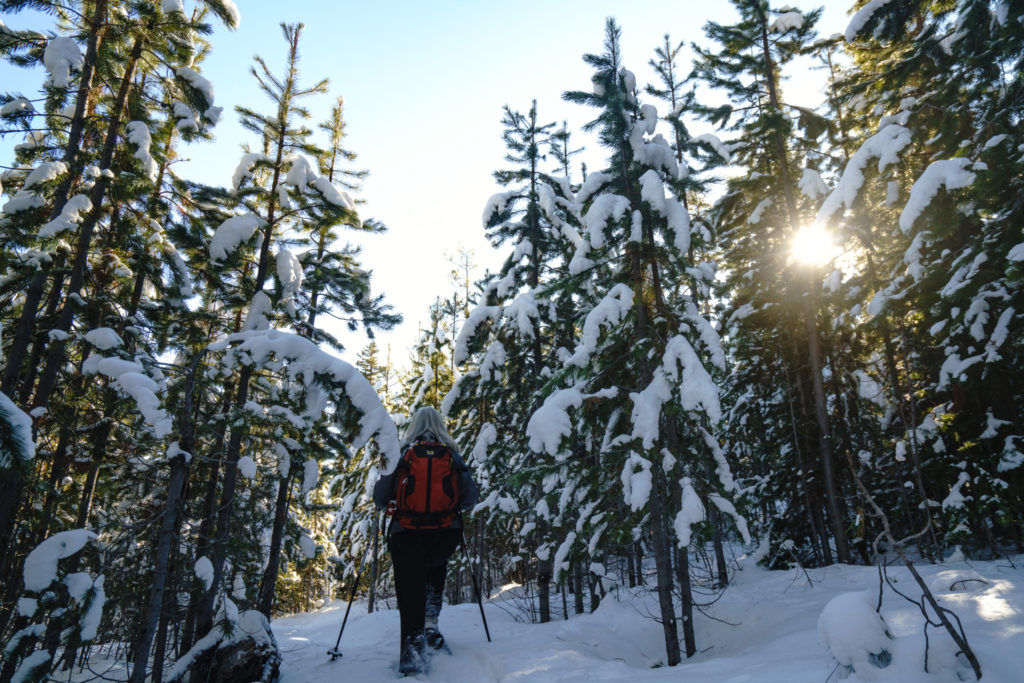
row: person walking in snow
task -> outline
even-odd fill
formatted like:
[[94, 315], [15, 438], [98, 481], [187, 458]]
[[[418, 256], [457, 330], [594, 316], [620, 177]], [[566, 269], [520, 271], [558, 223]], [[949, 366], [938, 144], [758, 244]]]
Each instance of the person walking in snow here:
[[399, 671], [404, 674], [425, 672], [427, 651], [445, 649], [445, 639], [438, 629], [438, 617], [441, 609], [447, 562], [458, 546], [463, 532], [461, 513], [476, 504], [478, 489], [446, 428], [441, 414], [433, 407], [425, 406], [416, 410], [410, 419], [400, 451], [401, 457], [394, 470], [379, 479], [374, 488], [374, 501], [379, 509], [386, 509], [392, 517], [388, 530], [388, 547], [391, 554], [401, 625], [401, 638]]

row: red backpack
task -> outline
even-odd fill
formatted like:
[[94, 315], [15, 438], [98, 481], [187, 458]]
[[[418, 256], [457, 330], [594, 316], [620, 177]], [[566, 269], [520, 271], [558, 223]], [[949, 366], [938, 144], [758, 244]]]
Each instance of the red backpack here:
[[404, 527], [410, 529], [438, 529], [450, 527], [456, 514], [459, 498], [459, 471], [450, 450], [445, 444], [432, 441], [414, 443], [406, 450], [397, 468], [394, 518]]

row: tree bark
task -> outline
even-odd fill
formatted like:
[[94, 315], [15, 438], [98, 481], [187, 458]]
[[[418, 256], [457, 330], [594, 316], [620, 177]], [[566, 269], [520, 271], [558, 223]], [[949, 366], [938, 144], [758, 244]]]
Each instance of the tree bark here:
[[685, 653], [688, 659], [696, 653], [695, 636], [693, 621], [693, 611], [694, 603], [690, 578], [690, 568], [688, 548], [678, 548], [677, 555], [676, 573], [681, 596], [681, 607], [683, 626], [683, 637]]
[[677, 623], [674, 609], [671, 546], [671, 542], [666, 519], [666, 484], [664, 472], [660, 467], [654, 466], [652, 470], [654, 482], [650, 504], [650, 518], [651, 534], [657, 577], [657, 590], [668, 666], [676, 666], [681, 660]]
[[257, 609], [269, 619], [271, 619], [276, 587], [276, 581], [279, 567], [285, 524], [287, 520], [291, 491], [291, 473], [290, 471], [279, 479], [278, 493], [275, 505], [275, 512], [267, 565], [261, 579]]

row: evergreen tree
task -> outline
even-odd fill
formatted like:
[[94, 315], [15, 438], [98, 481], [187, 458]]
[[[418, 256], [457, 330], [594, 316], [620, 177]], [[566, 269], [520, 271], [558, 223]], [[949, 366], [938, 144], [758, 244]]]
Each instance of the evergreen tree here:
[[[568, 240], [579, 240], [579, 234], [566, 219], [572, 210], [570, 178], [550, 175], [543, 171], [546, 149], [562, 144], [562, 170], [567, 170], [570, 149], [568, 133], [552, 134], [553, 124], [538, 124], [535, 102], [526, 116], [505, 106], [503, 119], [506, 160], [516, 166], [494, 172], [497, 183], [510, 189], [491, 198], [484, 211], [484, 226], [495, 248], [511, 241], [513, 248], [499, 272], [490, 277], [483, 293], [483, 304], [472, 311], [456, 348], [456, 362], [463, 364], [473, 356], [469, 371], [445, 401], [448, 414], [463, 416], [468, 426], [465, 437], [473, 442], [478, 469], [486, 470], [483, 508], [489, 510], [486, 520], [491, 542], [509, 543], [521, 521], [516, 519], [518, 511], [533, 506], [543, 489], [542, 480], [551, 467], [526, 454], [530, 453], [522, 427], [540, 404], [540, 389], [547, 381], [560, 325], [555, 316], [563, 312], [572, 297], [551, 289], [551, 268], [568, 267]], [[550, 581], [554, 578], [547, 517], [541, 515], [528, 523], [533, 532], [521, 534], [534, 546], [527, 553], [536, 557], [539, 620], [550, 621]]]
[[[817, 176], [811, 168], [797, 178], [797, 166], [803, 153], [802, 135], [812, 141], [824, 131], [825, 123], [820, 115], [786, 103], [781, 87], [783, 66], [808, 50], [820, 9], [805, 14], [791, 8], [772, 10], [764, 0], [738, 0], [733, 3], [741, 20], [728, 26], [710, 22], [704, 28], [709, 39], [721, 47], [718, 52], [695, 45], [694, 76], [730, 95], [731, 104], [705, 111], [708, 118], [737, 134], [726, 144], [732, 163], [745, 166], [749, 173], [730, 181], [727, 192], [716, 207], [716, 222], [726, 260], [729, 294], [735, 311], [730, 318], [729, 337], [735, 340], [734, 354], [739, 367], [730, 378], [738, 396], [764, 383], [760, 401], [740, 401], [741, 412], [733, 409], [732, 416], [743, 424], [745, 411], [773, 406], [778, 424], [790, 424], [791, 443], [781, 445], [799, 459], [786, 470], [803, 473], [801, 482], [811, 526], [819, 538], [809, 537], [826, 563], [832, 562], [831, 545], [834, 541], [839, 562], [851, 561], [846, 529], [848, 518], [839, 472], [823, 374], [827, 353], [822, 350], [817, 304], [820, 273], [792, 262], [792, 245], [813, 206], [801, 189]], [[762, 475], [792, 481], [777, 465], [762, 467]], [[785, 378], [765, 374], [763, 368], [777, 367], [783, 359]], [[772, 529], [778, 543], [790, 536], [785, 529]], [[740, 439], [733, 441], [740, 450], [745, 450]], [[785, 391], [776, 391], [784, 380]]]
[[[854, 64], [843, 85], [844, 104], [866, 120], [854, 129], [863, 138], [837, 183], [845, 194], [827, 199], [819, 215], [856, 239], [865, 253], [867, 287], [872, 296], [863, 330], [882, 342], [884, 370], [878, 374], [889, 395], [891, 417], [886, 449], [895, 453], [895, 462], [870, 461], [877, 487], [902, 495], [895, 484], [911, 475], [916, 497], [893, 503], [904, 509], [907, 531], [928, 523], [933, 544], [963, 542], [997, 553], [998, 535], [1020, 540], [1019, 501], [1011, 482], [1018, 470], [1018, 420], [1003, 407], [1017, 399], [1008, 383], [1016, 357], [1012, 341], [1016, 306], [1016, 205], [1007, 199], [1019, 175], [1012, 149], [1019, 134], [1010, 114], [1020, 99], [1019, 87], [1004, 80], [1007, 68], [1021, 59], [1020, 27], [978, 3], [964, 2], [941, 6], [917, 2], [889, 8], [865, 6], [853, 16], [847, 33]], [[869, 56], [893, 65], [883, 76], [869, 75]], [[872, 157], [879, 157], [878, 175], [863, 167]]]
[[418, 343], [413, 347], [410, 368], [403, 382], [402, 395], [399, 403], [410, 416], [421, 405], [440, 406], [445, 396], [450, 390], [454, 382], [452, 355], [452, 334], [451, 311], [458, 309], [457, 302], [438, 298], [430, 307], [428, 313], [429, 318], [426, 327], [420, 329]]

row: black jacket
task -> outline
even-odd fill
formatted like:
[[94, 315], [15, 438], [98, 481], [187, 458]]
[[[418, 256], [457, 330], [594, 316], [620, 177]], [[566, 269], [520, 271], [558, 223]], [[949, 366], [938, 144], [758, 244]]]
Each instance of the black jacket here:
[[[456, 450], [449, 448], [452, 458], [459, 473], [459, 498], [457, 510], [460, 513], [473, 507], [477, 502], [479, 493], [478, 488], [463, 460]], [[374, 501], [378, 509], [386, 509], [389, 503], [395, 499], [395, 493], [397, 468], [393, 471], [381, 477], [374, 486]], [[419, 441], [433, 441], [438, 439], [431, 433], [421, 435], [409, 443], [401, 444], [400, 453], [404, 454], [410, 445]], [[390, 523], [389, 533], [410, 531], [399, 524]], [[463, 528], [462, 519], [460, 514], [454, 518], [451, 528]]]

